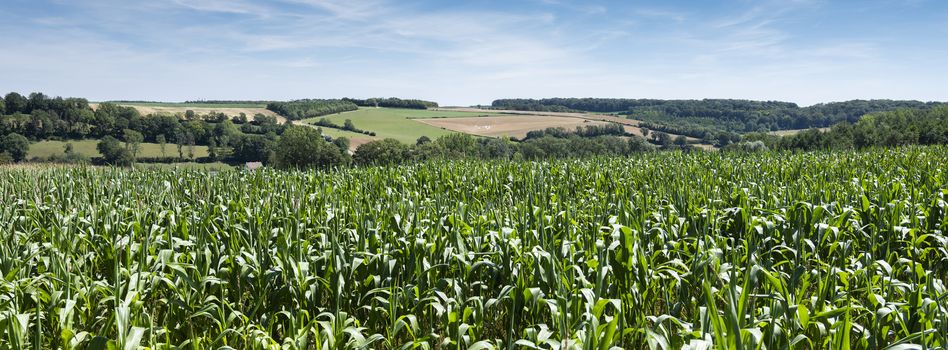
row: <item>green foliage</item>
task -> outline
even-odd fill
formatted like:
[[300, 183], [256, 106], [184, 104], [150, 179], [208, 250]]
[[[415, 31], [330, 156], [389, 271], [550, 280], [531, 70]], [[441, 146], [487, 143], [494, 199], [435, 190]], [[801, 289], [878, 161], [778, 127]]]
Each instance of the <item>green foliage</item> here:
[[240, 162], [252, 162], [257, 161], [267, 163], [271, 157], [275, 145], [274, 141], [266, 137], [258, 135], [245, 135], [235, 139], [233, 147], [231, 157], [233, 161]]
[[354, 161], [358, 164], [365, 165], [384, 165], [397, 164], [405, 161], [409, 159], [410, 153], [409, 146], [394, 139], [384, 139], [367, 143], [360, 146], [356, 151], [353, 156]]
[[306, 169], [311, 168], [328, 169], [348, 164], [347, 155], [341, 150], [325, 140], [320, 131], [307, 127], [290, 127], [284, 133], [276, 144], [273, 162], [277, 167], [285, 169]]
[[876, 113], [865, 116], [853, 125], [845, 122], [835, 125], [827, 131], [812, 129], [793, 135], [781, 137], [758, 134], [747, 135], [747, 139], [761, 141], [776, 149], [801, 149], [805, 150], [865, 148], [872, 147], [892, 147], [904, 145], [929, 145], [948, 144], [948, 106], [930, 109], [912, 110], [902, 110]]
[[298, 100], [287, 102], [272, 102], [267, 104], [266, 108], [291, 120], [297, 120], [349, 111], [353, 111], [358, 109], [357, 105], [349, 101], [344, 100], [322, 99], [308, 99], [306, 100]]
[[30, 144], [29, 140], [25, 136], [15, 133], [9, 133], [0, 140], [0, 152], [8, 154], [15, 163], [24, 160], [29, 150]]
[[123, 139], [125, 143], [125, 147], [131, 152], [133, 159], [137, 157], [140, 148], [140, 144], [145, 140], [142, 134], [136, 131], [129, 129], [125, 129], [123, 133]]
[[[948, 199], [948, 147], [937, 146], [859, 151], [788, 153], [703, 153], [653, 152], [634, 157], [533, 162], [484, 160], [426, 162], [404, 167], [363, 167], [334, 171], [224, 171], [214, 174], [183, 170], [138, 171], [94, 168], [0, 169], [0, 292], [0, 349], [137, 349], [468, 349], [943, 349], [948, 343], [946, 203]], [[467, 145], [470, 140], [451, 139], [444, 144]]]
[[394, 108], [417, 109], [425, 109], [438, 107], [438, 104], [435, 102], [413, 99], [385, 98], [370, 98], [365, 100], [348, 98], [343, 98], [342, 100], [350, 102], [363, 107], [379, 107]]
[[699, 138], [725, 133], [739, 133], [827, 127], [844, 121], [855, 122], [864, 114], [908, 108], [917, 109], [929, 109], [943, 104], [912, 101], [875, 100], [859, 100], [822, 104], [806, 107], [800, 107], [793, 103], [774, 101], [760, 101], [717, 99], [689, 100], [622, 99], [596, 98], [552, 98], [548, 99], [504, 99], [493, 101], [493, 108], [560, 112], [565, 111], [580, 111], [621, 113], [631, 118], [643, 121], [640, 125], [650, 129]]
[[106, 136], [97, 144], [97, 149], [102, 156], [105, 162], [112, 165], [121, 166], [131, 166], [134, 162], [134, 156], [128, 147], [123, 147], [120, 141], [110, 136]]

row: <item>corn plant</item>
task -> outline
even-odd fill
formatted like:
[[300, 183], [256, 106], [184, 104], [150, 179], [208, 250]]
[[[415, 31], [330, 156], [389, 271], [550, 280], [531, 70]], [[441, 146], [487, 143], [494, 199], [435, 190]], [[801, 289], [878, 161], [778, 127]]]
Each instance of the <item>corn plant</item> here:
[[535, 162], [505, 161], [436, 161], [406, 166], [287, 172], [267, 170], [252, 172], [145, 171], [94, 167], [0, 169], [0, 349], [540, 349], [944, 349], [948, 343], [948, 215], [948, 147], [930, 147], [788, 154], [658, 153], [631, 157]]

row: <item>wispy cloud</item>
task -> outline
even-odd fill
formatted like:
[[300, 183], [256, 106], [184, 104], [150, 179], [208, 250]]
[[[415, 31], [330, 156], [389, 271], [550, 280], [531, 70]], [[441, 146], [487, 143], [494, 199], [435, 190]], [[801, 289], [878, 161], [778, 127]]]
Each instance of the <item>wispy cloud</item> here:
[[[814, 102], [856, 95], [881, 95], [886, 86], [936, 86], [948, 76], [942, 63], [948, 56], [943, 46], [945, 4], [933, 1], [879, 0], [865, 6], [858, 20], [871, 21], [873, 15], [892, 23], [890, 8], [927, 16], [900, 23], [899, 32], [870, 36], [844, 16], [851, 8], [823, 0], [737, 0], [682, 6], [660, 1], [608, 1], [540, 0], [525, 2], [454, 2], [375, 0], [158, 0], [141, 4], [114, 0], [64, 2], [39, 0], [0, 4], [0, 45], [17, 48], [0, 56], [0, 65], [22, 67], [0, 80], [0, 90], [43, 90], [51, 93], [103, 99], [284, 98], [385, 95], [429, 98], [450, 104], [486, 103], [498, 97], [591, 96], [686, 98], [715, 97], [762, 98]], [[937, 98], [937, 91], [917, 98]], [[904, 68], [897, 59], [913, 64]], [[898, 91], [925, 92], [919, 88]]]

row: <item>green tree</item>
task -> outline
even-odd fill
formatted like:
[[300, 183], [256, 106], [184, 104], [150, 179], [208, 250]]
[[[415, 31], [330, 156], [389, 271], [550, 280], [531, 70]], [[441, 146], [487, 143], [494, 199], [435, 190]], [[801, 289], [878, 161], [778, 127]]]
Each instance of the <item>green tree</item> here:
[[266, 163], [269, 161], [271, 152], [274, 146], [274, 142], [266, 137], [258, 135], [244, 135], [237, 138], [234, 142], [233, 150], [230, 156], [232, 160], [239, 162], [245, 162], [260, 161]]
[[346, 119], [344, 122], [344, 124], [343, 129], [351, 131], [355, 131], [356, 129], [355, 125], [354, 124], [351, 119]]
[[416, 145], [423, 145], [431, 142], [431, 139], [427, 136], [425, 136], [423, 135], [416, 140]]
[[107, 163], [118, 166], [130, 166], [134, 161], [132, 153], [125, 147], [118, 140], [111, 136], [105, 136], [97, 145], [97, 150], [102, 154], [103, 158]]
[[166, 157], [166, 152], [165, 152], [167, 140], [164, 134], [158, 134], [156, 137], [156, 142], [159, 143], [160, 149], [162, 156], [162, 157]]
[[25, 97], [18, 93], [12, 92], [6, 95], [4, 99], [5, 105], [5, 110], [6, 114], [23, 113], [25, 114], [30, 113], [29, 106], [29, 100]]
[[327, 142], [319, 131], [308, 127], [290, 126], [279, 139], [274, 152], [274, 163], [277, 167], [285, 169], [293, 169], [316, 168], [327, 169], [345, 164], [346, 158], [339, 148]]
[[30, 142], [26, 137], [17, 133], [10, 133], [3, 137], [0, 143], [0, 151], [7, 153], [16, 163], [24, 160], [29, 150]]
[[366, 165], [385, 165], [402, 163], [409, 159], [409, 149], [408, 145], [402, 143], [395, 139], [387, 138], [386, 139], [374, 141], [361, 145], [354, 153], [353, 158], [357, 164]]
[[345, 137], [338, 137], [333, 140], [333, 144], [337, 147], [344, 153], [348, 153], [350, 145], [351, 144], [349, 139]]
[[687, 144], [687, 138], [681, 134], [674, 139], [674, 144], [678, 146], [686, 146]]
[[125, 142], [125, 147], [131, 152], [133, 159], [136, 158], [140, 148], [140, 144], [144, 141], [144, 136], [139, 132], [134, 130], [128, 129], [123, 130], [123, 138]]

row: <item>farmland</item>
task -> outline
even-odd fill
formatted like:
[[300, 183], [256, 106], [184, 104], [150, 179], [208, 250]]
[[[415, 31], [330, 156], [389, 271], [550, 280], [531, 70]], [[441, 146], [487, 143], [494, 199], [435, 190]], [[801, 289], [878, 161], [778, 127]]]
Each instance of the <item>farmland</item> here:
[[[198, 115], [205, 115], [211, 113], [223, 113], [229, 116], [236, 116], [243, 112], [249, 119], [258, 114], [262, 114], [267, 116], [276, 117], [282, 122], [284, 118], [279, 116], [275, 113], [266, 109], [264, 104], [223, 104], [201, 103], [169, 103], [147, 102], [117, 102], [118, 105], [136, 108], [141, 115], [183, 115], [189, 110], [194, 111]], [[98, 104], [90, 104], [93, 109], [97, 108]]]
[[[358, 138], [372, 139], [383, 138], [393, 138], [405, 143], [413, 143], [421, 136], [432, 138], [453, 133], [452, 131], [429, 125], [420, 122], [414, 119], [471, 117], [497, 115], [493, 114], [478, 112], [428, 110], [383, 108], [360, 108], [359, 110], [306, 119], [305, 123], [316, 123], [321, 117], [340, 125], [347, 119], [351, 119], [357, 127], [377, 133], [376, 137], [353, 135], [353, 139]], [[328, 134], [333, 135], [331, 130]]]
[[[29, 158], [37, 157], [44, 158], [54, 155], [63, 155], [66, 143], [72, 144], [74, 152], [87, 157], [97, 157], [101, 155], [97, 149], [98, 140], [82, 140], [60, 141], [47, 140], [34, 143], [30, 147], [28, 155]], [[177, 156], [177, 149], [175, 144], [165, 144], [165, 154], [162, 154], [160, 144], [154, 143], [140, 143], [138, 157], [154, 157]], [[205, 157], [209, 154], [207, 146], [194, 146], [194, 157]], [[187, 154], [186, 145], [183, 153]]]
[[815, 348], [860, 349], [943, 347], [948, 343], [947, 277], [948, 147], [936, 146], [807, 153], [763, 153], [655, 152], [627, 158], [593, 158], [548, 162], [435, 160], [408, 166], [352, 168], [326, 172], [142, 171], [113, 168], [0, 168], [0, 348], [77, 348], [396, 349], [666, 349]]
[[599, 125], [605, 123], [599, 122], [594, 122], [579, 118], [552, 116], [528, 116], [519, 115], [513, 116], [471, 117], [444, 118], [432, 119], [418, 119], [417, 121], [433, 126], [441, 128], [474, 135], [494, 137], [509, 137], [524, 138], [528, 132], [553, 127], [560, 127], [570, 130], [587, 125]]

